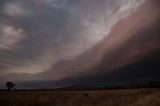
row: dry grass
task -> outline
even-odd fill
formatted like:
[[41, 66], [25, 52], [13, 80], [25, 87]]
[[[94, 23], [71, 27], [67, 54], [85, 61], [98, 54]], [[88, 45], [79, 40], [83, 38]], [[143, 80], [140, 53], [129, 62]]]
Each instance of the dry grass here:
[[142, 90], [134, 89], [135, 90], [129, 89], [131, 90], [118, 90], [90, 91], [24, 91], [4, 92], [0, 92], [0, 106], [160, 106], [160, 89], [140, 89]]

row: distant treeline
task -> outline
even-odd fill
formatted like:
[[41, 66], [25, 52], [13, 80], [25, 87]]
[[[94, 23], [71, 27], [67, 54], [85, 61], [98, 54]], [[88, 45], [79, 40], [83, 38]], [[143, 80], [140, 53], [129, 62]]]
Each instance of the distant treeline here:
[[149, 82], [144, 84], [138, 85], [130, 86], [130, 88], [160, 88], [160, 81], [149, 81]]
[[127, 86], [106, 86], [100, 87], [86, 86], [72, 86], [60, 88], [54, 89], [57, 90], [64, 90], [62, 91], [69, 90], [111, 90], [126, 89], [133, 89], [148, 88], [160, 88], [160, 81], [150, 81], [144, 84], [140, 84]]
[[[37, 89], [29, 89], [29, 91], [84, 91], [99, 90], [111, 90], [126, 89], [133, 89], [148, 88], [160, 88], [160, 81], [150, 81], [144, 84], [131, 85], [127, 86], [104, 86], [100, 87], [96, 86], [87, 86], [77, 85], [64, 87], [51, 89], [39, 89], [41, 88]], [[20, 89], [22, 90], [18, 89], [20, 90], [17, 89], [16, 91], [28, 91], [28, 89], [22, 89], [24, 90]], [[4, 89], [0, 89], [0, 91], [7, 91]]]

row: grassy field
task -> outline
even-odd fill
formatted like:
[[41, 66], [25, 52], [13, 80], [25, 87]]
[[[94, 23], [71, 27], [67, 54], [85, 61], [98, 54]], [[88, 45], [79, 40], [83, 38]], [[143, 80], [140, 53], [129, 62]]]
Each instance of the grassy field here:
[[110, 90], [90, 91], [14, 91], [10, 92], [4, 91], [0, 91], [0, 106], [160, 106], [160, 89], [130, 89], [126, 90]]

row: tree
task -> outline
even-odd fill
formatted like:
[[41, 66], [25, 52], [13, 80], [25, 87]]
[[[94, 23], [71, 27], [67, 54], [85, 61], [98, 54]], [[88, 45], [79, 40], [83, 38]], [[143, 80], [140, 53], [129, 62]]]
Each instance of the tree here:
[[6, 86], [8, 91], [12, 90], [13, 88], [14, 90], [16, 85], [12, 82], [8, 81], [7, 83], [6, 81]]

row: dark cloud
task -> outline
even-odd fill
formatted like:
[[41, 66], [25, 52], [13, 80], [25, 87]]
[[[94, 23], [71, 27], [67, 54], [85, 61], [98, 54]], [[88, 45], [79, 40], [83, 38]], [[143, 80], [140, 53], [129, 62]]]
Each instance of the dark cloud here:
[[128, 65], [112, 72], [108, 73], [99, 73], [87, 75], [77, 77], [67, 78], [62, 80], [54, 81], [56, 80], [44, 81], [35, 81], [21, 82], [17, 82], [17, 85], [18, 89], [24, 89], [29, 88], [27, 89], [40, 88], [51, 88], [67, 86], [77, 85], [96, 86], [108, 86], [119, 85], [123, 86], [146, 83], [146, 82], [160, 80], [159, 74], [160, 74], [159, 70], [160, 68], [159, 63], [160, 57], [156, 57], [156, 58], [147, 59], [130, 65]]
[[[59, 76], [63, 77], [66, 76], [70, 77], [75, 76], [82, 76], [87, 74], [96, 73], [102, 73], [111, 71], [117, 69], [126, 65], [136, 63], [134, 62], [145, 60], [143, 59], [152, 58], [158, 56], [156, 52], [160, 50], [160, 39], [159, 35], [160, 33], [159, 29], [160, 25], [159, 16], [160, 18], [159, 12], [154, 10], [159, 10], [159, 6], [158, 8], [154, 6], [154, 1], [152, 2], [148, 2], [141, 7], [140, 10], [116, 24], [110, 34], [101, 42], [94, 47], [90, 50], [87, 51], [81, 55], [79, 57], [72, 60], [66, 61], [62, 61], [58, 62], [51, 67], [52, 68], [48, 70], [48, 76], [51, 75]], [[53, 78], [55, 77], [51, 76], [47, 78]], [[63, 73], [67, 73], [65, 75], [61, 74]], [[138, 14], [144, 14], [142, 15], [136, 15]], [[147, 4], [153, 4], [151, 5], [147, 6], [149, 5]], [[138, 24], [141, 22], [141, 25]], [[152, 12], [155, 11], [154, 13]]]
[[[144, 0], [137, 1], [131, 0], [102, 0], [100, 3], [99, 0], [88, 0], [36, 0], [15, 0], [11, 1], [1, 1], [0, 16], [0, 77], [1, 81], [11, 80], [16, 81], [37, 81], [56, 80], [61, 80], [63, 86], [66, 82], [62, 79], [70, 78], [66, 84], [73, 84], [71, 79], [84, 83], [85, 80], [88, 80], [88, 84], [92, 82], [84, 77], [86, 76], [94, 76], [94, 78], [90, 77], [94, 81], [104, 74], [109, 77], [108, 73], [130, 64], [141, 64], [136, 62], [140, 61], [143, 63], [145, 59], [152, 58], [155, 52], [160, 49], [159, 42], [160, 41], [159, 34], [159, 7], [157, 6], [157, 0], [153, 1], [149, 0], [139, 8], [138, 7]], [[120, 70], [114, 73], [124, 73]], [[121, 79], [123, 74], [119, 74]], [[103, 76], [102, 80], [106, 80]], [[128, 70], [133, 69], [129, 67]], [[126, 71], [124, 75], [128, 74]], [[135, 13], [134, 10], [138, 10]], [[151, 73], [148, 70], [147, 73]]]

